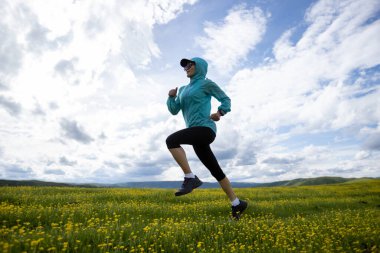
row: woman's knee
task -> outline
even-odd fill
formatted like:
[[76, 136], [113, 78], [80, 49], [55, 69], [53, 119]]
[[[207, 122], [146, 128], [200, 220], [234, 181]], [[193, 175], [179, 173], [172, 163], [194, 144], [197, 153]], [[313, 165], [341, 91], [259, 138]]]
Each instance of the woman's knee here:
[[177, 148], [181, 147], [180, 146], [180, 145], [176, 140], [173, 135], [169, 135], [171, 136], [168, 136], [166, 140], [166, 144], [168, 149]]
[[211, 173], [218, 182], [224, 179], [225, 177], [226, 179], [226, 175], [222, 172], [224, 171], [216, 171], [218, 172], [213, 172]]

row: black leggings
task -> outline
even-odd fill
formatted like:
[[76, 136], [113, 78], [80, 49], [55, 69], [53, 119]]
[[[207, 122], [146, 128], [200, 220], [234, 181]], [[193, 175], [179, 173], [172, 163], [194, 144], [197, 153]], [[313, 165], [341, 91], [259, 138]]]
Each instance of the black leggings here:
[[214, 140], [216, 136], [214, 132], [211, 128], [207, 127], [191, 127], [176, 132], [170, 135], [166, 140], [166, 142], [168, 149], [179, 148], [181, 144], [185, 144], [192, 145], [194, 150], [196, 154], [200, 160], [217, 180], [220, 181], [224, 179], [225, 175], [220, 167], [216, 158], [211, 150], [210, 145]]

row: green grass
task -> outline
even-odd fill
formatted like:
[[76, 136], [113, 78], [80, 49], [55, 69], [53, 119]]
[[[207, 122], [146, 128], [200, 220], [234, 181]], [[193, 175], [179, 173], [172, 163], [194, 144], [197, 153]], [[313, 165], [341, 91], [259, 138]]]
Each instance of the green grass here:
[[198, 189], [186, 196], [174, 197], [174, 190], [150, 189], [69, 188], [65, 187], [0, 187], [0, 252], [170, 252], [379, 252], [380, 244], [380, 180], [368, 180], [359, 182], [333, 185], [236, 189], [237, 196], [249, 201], [249, 207], [239, 222], [229, 219], [230, 211], [229, 202], [221, 189]]

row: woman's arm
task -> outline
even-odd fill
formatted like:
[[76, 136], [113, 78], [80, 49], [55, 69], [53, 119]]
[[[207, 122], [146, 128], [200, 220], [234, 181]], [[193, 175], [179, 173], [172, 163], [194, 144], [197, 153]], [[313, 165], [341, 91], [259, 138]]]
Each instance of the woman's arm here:
[[218, 85], [211, 81], [207, 81], [209, 82], [205, 85], [206, 89], [206, 93], [216, 98], [221, 104], [218, 108], [218, 113], [222, 116], [231, 111], [231, 100], [225, 93]]
[[[180, 111], [181, 107], [179, 96], [179, 95], [177, 97], [177, 88], [169, 91], [169, 95], [167, 100], [167, 104], [168, 110], [169, 110], [171, 114], [176, 115]], [[182, 86], [179, 91], [179, 94], [180, 94], [182, 90]]]

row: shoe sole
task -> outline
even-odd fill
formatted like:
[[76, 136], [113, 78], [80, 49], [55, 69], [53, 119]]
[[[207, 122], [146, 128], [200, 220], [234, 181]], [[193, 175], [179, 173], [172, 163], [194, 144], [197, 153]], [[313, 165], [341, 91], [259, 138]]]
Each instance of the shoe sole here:
[[203, 184], [203, 182], [199, 182], [201, 183], [197, 185], [193, 188], [192, 189], [191, 191], [187, 192], [177, 192], [176, 191], [175, 196], [182, 196], [190, 193], [195, 189], [199, 187]]

